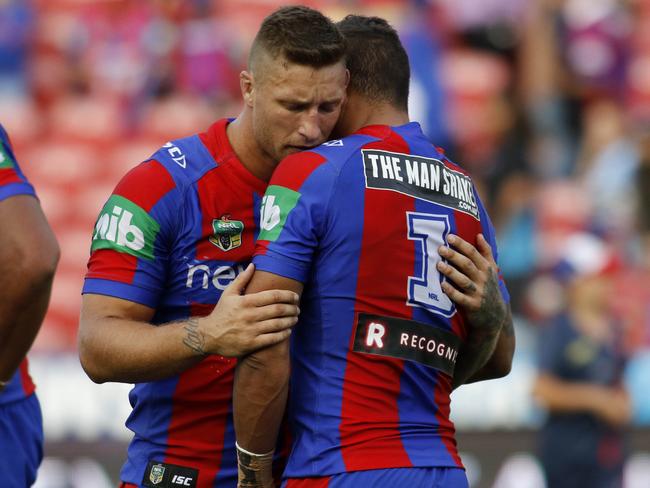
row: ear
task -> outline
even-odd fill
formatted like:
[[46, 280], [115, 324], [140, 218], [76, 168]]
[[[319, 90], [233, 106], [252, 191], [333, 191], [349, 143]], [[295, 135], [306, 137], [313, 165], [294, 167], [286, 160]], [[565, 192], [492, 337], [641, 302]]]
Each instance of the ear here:
[[249, 107], [253, 107], [254, 97], [254, 79], [253, 74], [245, 70], [241, 72], [239, 77], [240, 81], [240, 87], [245, 105]]
[[349, 84], [350, 78], [350, 71], [346, 68], [345, 72], [346, 74], [345, 86], [347, 90], [347, 88]]

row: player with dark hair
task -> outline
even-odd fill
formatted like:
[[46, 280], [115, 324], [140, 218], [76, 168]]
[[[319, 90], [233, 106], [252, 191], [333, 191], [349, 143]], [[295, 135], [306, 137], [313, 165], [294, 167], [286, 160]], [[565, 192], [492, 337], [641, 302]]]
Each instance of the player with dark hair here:
[[449, 417], [451, 389], [467, 382], [502, 376], [509, 372], [514, 348], [514, 337], [506, 287], [497, 274], [495, 233], [468, 173], [447, 159], [423, 134], [418, 123], [409, 121], [407, 110], [409, 61], [396, 33], [383, 19], [349, 16], [338, 24], [348, 43], [347, 61], [351, 79], [346, 104], [336, 130], [350, 136], [286, 158], [274, 173], [262, 204], [260, 231], [254, 259], [256, 271], [247, 291], [256, 292], [274, 287], [302, 293], [300, 320], [290, 339], [240, 360], [235, 381], [234, 404], [241, 487], [271, 487], [270, 460], [289, 388], [288, 416], [293, 444], [284, 476], [285, 487], [429, 486], [468, 487], [467, 479], [456, 447], [455, 430]]
[[33, 485], [43, 454], [43, 435], [41, 411], [35, 392], [35, 386], [29, 374], [26, 355], [40, 328], [49, 303], [51, 286], [59, 256], [58, 244], [45, 218], [32, 186], [21, 172], [4, 128], [0, 124], [0, 221], [2, 228], [0, 235], [0, 286], [3, 292], [0, 301], [0, 470], [3, 488], [24, 488]]
[[252, 274], [251, 259], [258, 228], [259, 205], [273, 170], [281, 158], [324, 142], [337, 120], [345, 94], [348, 75], [344, 62], [344, 40], [332, 22], [320, 13], [305, 7], [286, 7], [266, 17], [251, 49], [249, 68], [239, 76], [245, 107], [235, 120], [220, 120], [203, 133], [168, 143], [123, 178], [101, 212], [94, 231], [88, 273], [86, 277], [79, 336], [80, 356], [85, 370], [95, 382], [116, 381], [137, 383], [129, 396], [134, 409], [126, 424], [135, 433], [121, 475], [123, 486], [235, 487], [237, 473], [231, 403], [232, 385], [237, 356], [287, 338], [298, 314], [296, 293], [276, 290], [241, 296]]

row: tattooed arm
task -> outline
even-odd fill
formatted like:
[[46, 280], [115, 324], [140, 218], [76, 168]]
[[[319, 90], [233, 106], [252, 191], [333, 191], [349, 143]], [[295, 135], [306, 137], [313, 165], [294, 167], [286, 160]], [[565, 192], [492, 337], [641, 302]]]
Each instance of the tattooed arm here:
[[498, 284], [497, 267], [489, 245], [483, 236], [479, 234], [476, 248], [456, 235], [448, 235], [448, 241], [455, 249], [442, 246], [439, 250], [440, 254], [448, 262], [438, 262], [438, 271], [448, 278], [442, 285], [444, 291], [456, 305], [465, 318], [468, 326], [467, 340], [461, 349], [455, 368], [453, 382], [454, 388], [466, 383], [504, 376], [509, 373], [515, 344], [511, 313], [501, 294]]
[[79, 349], [81, 364], [90, 378], [99, 383], [110, 381], [133, 383], [163, 379], [179, 373], [199, 362], [209, 353], [232, 357], [244, 355], [256, 350], [282, 341], [288, 337], [290, 327], [296, 323], [298, 311], [298, 296], [290, 291], [271, 290], [244, 296], [242, 294], [255, 269], [251, 265], [244, 273], [240, 274], [224, 292], [211, 314], [205, 317], [192, 317], [187, 320], [154, 326], [150, 323], [155, 313], [154, 309], [134, 302], [97, 294], [84, 294], [79, 329]]
[[[508, 305], [507, 315], [504, 322], [495, 347], [487, 362], [477, 371], [464, 381], [465, 384], [504, 377], [510, 373], [515, 346], [515, 337], [514, 328], [511, 311]], [[457, 383], [456, 387], [463, 383]]]

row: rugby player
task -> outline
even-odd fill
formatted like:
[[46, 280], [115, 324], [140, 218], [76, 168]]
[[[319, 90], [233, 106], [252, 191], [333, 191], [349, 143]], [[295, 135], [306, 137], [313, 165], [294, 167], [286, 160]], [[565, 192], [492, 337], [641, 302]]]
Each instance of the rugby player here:
[[446, 158], [423, 134], [418, 123], [408, 121], [407, 104], [409, 81], [409, 61], [396, 33], [383, 19], [349, 16], [338, 24], [348, 43], [347, 62], [351, 77], [346, 104], [336, 132], [353, 135], [286, 158], [275, 171], [262, 203], [260, 231], [254, 259], [256, 271], [247, 291], [284, 288], [302, 294], [300, 321], [290, 339], [240, 360], [235, 383], [234, 404], [241, 487], [271, 487], [270, 459], [289, 389], [288, 415], [293, 444], [282, 484], [287, 487], [427, 486], [468, 487], [468, 482], [456, 447], [455, 430], [449, 417], [451, 389], [467, 382], [502, 376], [510, 371], [514, 342], [508, 292], [497, 271], [494, 231], [469, 174]]
[[254, 247], [261, 200], [272, 172], [282, 158], [325, 142], [338, 117], [349, 77], [344, 62], [344, 39], [331, 21], [318, 12], [306, 7], [281, 8], [265, 19], [252, 45], [247, 69], [239, 77], [245, 107], [236, 119], [216, 121], [206, 132], [167, 143], [148, 160], [131, 170], [119, 183], [102, 210], [96, 224], [85, 284], [79, 335], [80, 358], [87, 373], [96, 382], [114, 381], [136, 383], [130, 395], [133, 410], [126, 424], [134, 433], [121, 474], [122, 487], [144, 486], [235, 487], [237, 478], [231, 398], [236, 357], [287, 338], [298, 314], [297, 294], [279, 289], [246, 296], [241, 295], [254, 269], [249, 265]]
[[43, 432], [41, 411], [34, 384], [29, 374], [26, 355], [40, 328], [49, 303], [51, 286], [59, 256], [59, 249], [56, 239], [45, 218], [32, 186], [21, 171], [15, 157], [6, 131], [0, 124], [0, 224], [2, 228], [0, 235], [0, 286], [3, 292], [0, 301], [0, 460], [1, 486], [11, 488], [24, 488], [33, 485], [43, 454]]

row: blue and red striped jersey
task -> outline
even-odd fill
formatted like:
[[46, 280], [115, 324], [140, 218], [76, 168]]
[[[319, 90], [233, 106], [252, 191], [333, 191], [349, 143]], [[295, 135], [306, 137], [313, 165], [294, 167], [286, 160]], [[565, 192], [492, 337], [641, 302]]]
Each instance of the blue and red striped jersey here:
[[[455, 428], [449, 416], [453, 369], [458, 351], [466, 337], [464, 319], [441, 289], [442, 276], [437, 272], [438, 248], [452, 232], [475, 244], [477, 235], [482, 232], [496, 253], [494, 230], [468, 174], [450, 161], [427, 140], [416, 122], [397, 127], [369, 126], [344, 139], [329, 142], [313, 150], [287, 157], [278, 167], [265, 194], [261, 210], [261, 229], [254, 259], [256, 268], [305, 283], [300, 320], [292, 335], [292, 365], [288, 415], [294, 441], [284, 477], [299, 478], [362, 470], [402, 467], [462, 467], [455, 440]], [[504, 283], [500, 283], [502, 294], [509, 300]]]
[[[193, 316], [209, 314], [225, 289], [250, 262], [256, 240], [259, 205], [267, 184], [250, 173], [237, 158], [225, 134], [228, 121], [224, 119], [214, 124], [207, 132], [167, 143], [148, 160], [137, 166], [123, 177], [101, 211], [93, 233], [91, 252], [83, 293], [101, 294], [136, 302], [155, 309], [154, 324], [160, 324]], [[237, 475], [231, 401], [235, 359], [213, 355], [179, 375], [163, 380], [135, 385], [129, 396], [133, 409], [126, 426], [135, 433], [121, 475], [123, 481], [140, 485], [149, 461], [168, 463], [198, 470], [198, 487], [236, 486]], [[150, 476], [162, 473], [160, 468]]]
[[[8, 135], [2, 125], [0, 125], [0, 201], [16, 195], [27, 195], [36, 196], [34, 189], [22, 172], [15, 157]], [[34, 392], [35, 388], [34, 384], [28, 372], [28, 360], [25, 358], [5, 389], [0, 394], [0, 404], [6, 404], [26, 397], [30, 395]]]

